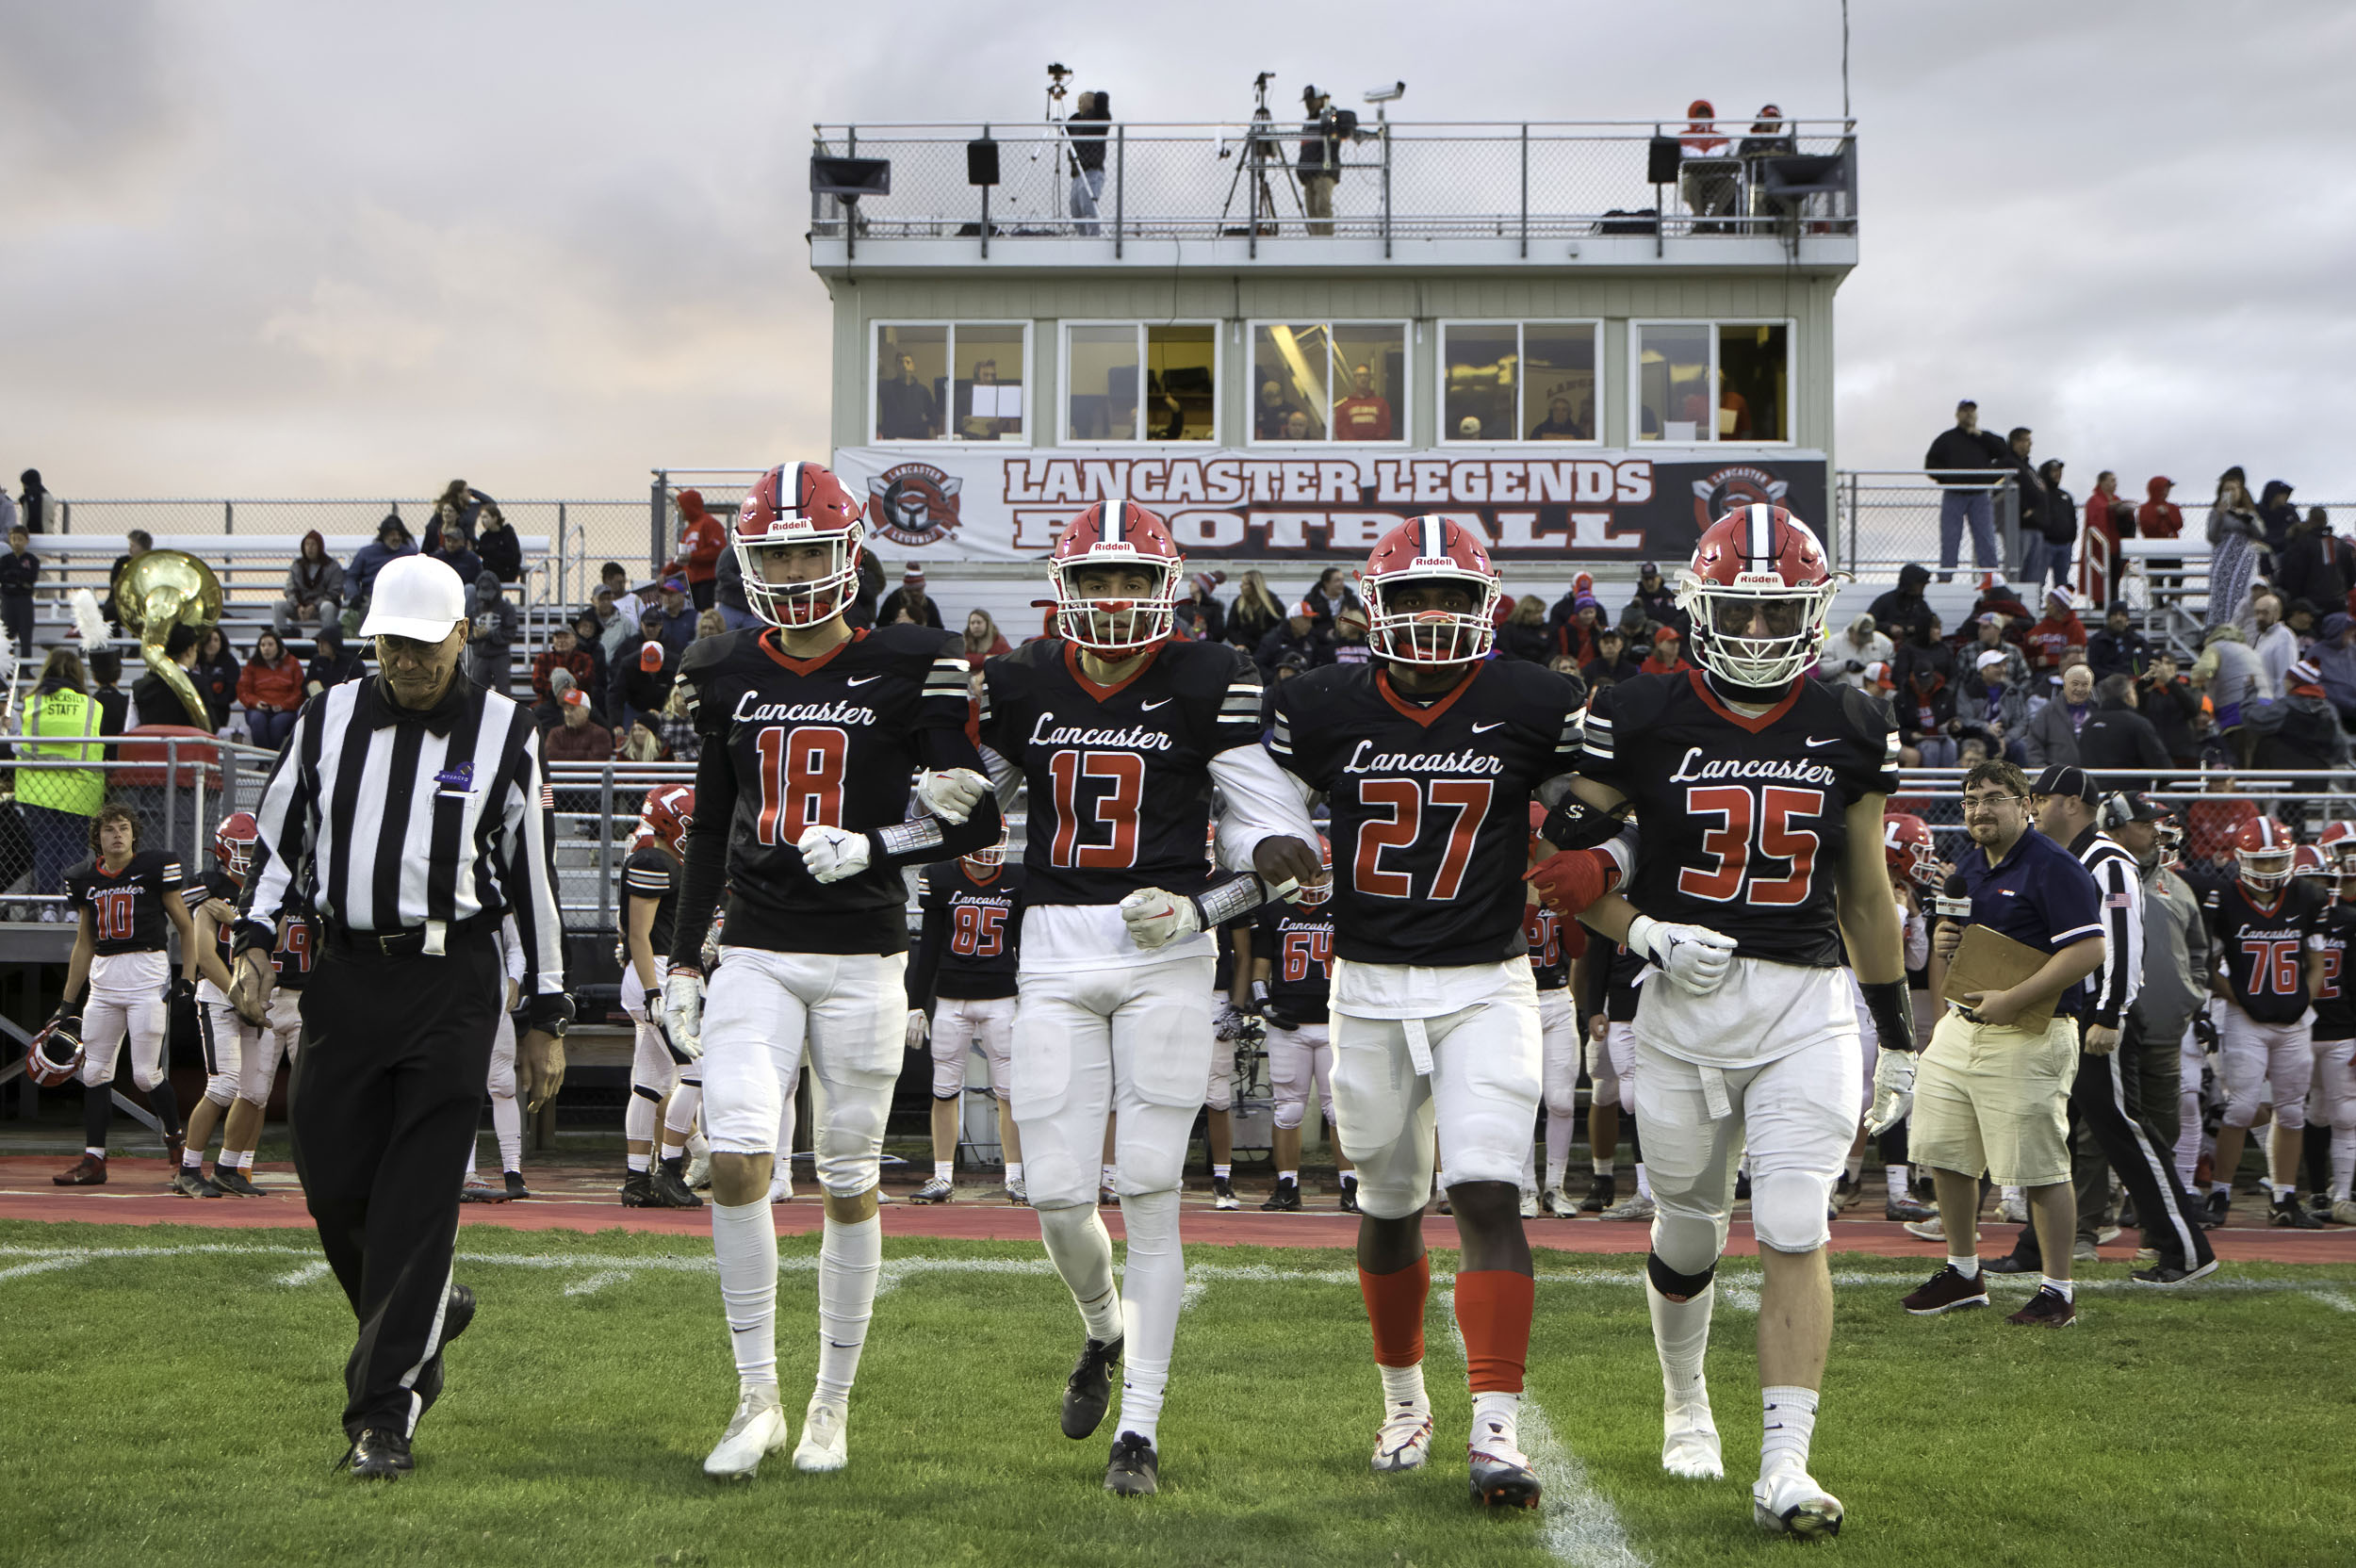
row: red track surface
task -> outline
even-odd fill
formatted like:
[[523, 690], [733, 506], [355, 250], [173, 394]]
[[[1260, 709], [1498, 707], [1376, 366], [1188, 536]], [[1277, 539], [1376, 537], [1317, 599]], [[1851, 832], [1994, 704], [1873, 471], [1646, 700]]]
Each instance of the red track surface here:
[[[261, 1169], [254, 1179], [273, 1195], [266, 1199], [191, 1201], [162, 1190], [169, 1172], [158, 1157], [121, 1156], [112, 1162], [106, 1186], [59, 1189], [49, 1181], [71, 1157], [0, 1156], [0, 1218], [121, 1224], [167, 1223], [227, 1229], [310, 1228], [291, 1169]], [[530, 1175], [538, 1197], [524, 1202], [466, 1206], [463, 1222], [523, 1231], [626, 1231], [706, 1236], [711, 1221], [702, 1211], [624, 1210], [614, 1197], [619, 1176], [567, 1163]], [[1190, 1244], [1343, 1249], [1352, 1244], [1357, 1221], [1332, 1209], [1330, 1197], [1309, 1193], [1310, 1211], [1277, 1215], [1257, 1212], [1258, 1184], [1249, 1184], [1249, 1208], [1221, 1214], [1211, 1207], [1207, 1192], [1188, 1192], [1185, 1238]], [[906, 1202], [907, 1183], [881, 1213], [887, 1235], [1034, 1242], [1039, 1232], [1033, 1213], [1006, 1205], [990, 1186], [968, 1185], [951, 1204], [920, 1207]], [[2288, 1231], [2263, 1227], [2251, 1200], [2239, 1202], [2233, 1223], [2210, 1234], [2217, 1254], [2230, 1262], [2356, 1264], [2356, 1230]], [[1567, 1253], [1641, 1253], [1647, 1244], [1644, 1227], [1583, 1218], [1530, 1221], [1532, 1245]], [[1834, 1251], [1933, 1261], [1942, 1250], [1906, 1234], [1898, 1225], [1875, 1217], [1844, 1220], [1833, 1226]], [[794, 1200], [775, 1208], [779, 1233], [815, 1233], [823, 1217], [813, 1190], [805, 1181]], [[1983, 1217], [1983, 1256], [2008, 1246], [2014, 1228]], [[1738, 1214], [1726, 1250], [1743, 1256], [1758, 1250], [1748, 1222]], [[1452, 1222], [1435, 1216], [1426, 1221], [1427, 1239], [1435, 1247], [1455, 1246]], [[2105, 1262], [2131, 1261], [2135, 1232], [2102, 1250]], [[1118, 1210], [1106, 1210], [1106, 1224], [1120, 1235]]]

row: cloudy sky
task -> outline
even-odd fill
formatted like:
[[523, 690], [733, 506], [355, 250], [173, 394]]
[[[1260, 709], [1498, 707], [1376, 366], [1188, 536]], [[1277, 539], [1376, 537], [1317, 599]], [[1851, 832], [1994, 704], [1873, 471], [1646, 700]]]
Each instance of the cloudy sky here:
[[[828, 299], [806, 265], [808, 126], [821, 119], [1036, 117], [1044, 61], [1066, 60], [1136, 119], [1235, 119], [1256, 70], [1351, 87], [1404, 75], [1406, 119], [1526, 120], [1674, 117], [1695, 93], [1744, 109], [1770, 96], [1797, 116], [1837, 116], [1841, 93], [1838, 0], [1644, 5], [1591, 0], [1180, 6], [1149, 29], [1110, 5], [453, 3], [325, 6], [284, 0], [0, 0], [0, 474], [35, 465], [65, 497], [417, 495], [458, 472], [504, 496], [632, 496], [655, 464], [734, 464], [826, 444]], [[1855, 0], [1850, 76], [1863, 151], [1864, 262], [1840, 293], [1840, 443], [1844, 466], [1912, 466], [1962, 392], [1996, 425], [2030, 424], [2082, 494], [2097, 467], [2170, 475], [2202, 496], [2227, 463], [2294, 480], [2305, 498], [2356, 500], [2356, 7], [2332, 0], [2072, 0], [1961, 6]]]

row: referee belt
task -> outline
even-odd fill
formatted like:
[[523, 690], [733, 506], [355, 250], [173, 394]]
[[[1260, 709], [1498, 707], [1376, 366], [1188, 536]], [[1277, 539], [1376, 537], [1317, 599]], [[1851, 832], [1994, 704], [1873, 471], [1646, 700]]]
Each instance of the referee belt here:
[[386, 932], [360, 931], [331, 924], [325, 934], [325, 945], [330, 952], [343, 957], [382, 958], [415, 956], [444, 956], [451, 939], [491, 934], [499, 919], [486, 913], [457, 922], [428, 922], [420, 925]]

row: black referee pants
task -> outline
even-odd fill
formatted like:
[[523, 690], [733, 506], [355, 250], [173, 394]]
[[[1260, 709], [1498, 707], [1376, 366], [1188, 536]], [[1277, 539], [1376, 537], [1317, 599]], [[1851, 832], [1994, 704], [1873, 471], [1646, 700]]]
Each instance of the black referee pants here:
[[504, 981], [496, 937], [488, 932], [450, 937], [447, 956], [374, 955], [330, 944], [303, 992], [302, 1041], [291, 1119], [293, 1156], [326, 1256], [356, 1315], [359, 1334], [347, 1366], [346, 1431], [353, 1440], [368, 1428], [410, 1433], [426, 1405], [414, 1391], [426, 1364], [439, 1349], [466, 1152], [477, 1132]]
[[[2146, 1246], [2155, 1250], [2163, 1263], [2187, 1268], [2204, 1266], [2214, 1255], [2201, 1226], [2191, 1217], [2191, 1205], [2174, 1172], [2171, 1147], [2159, 1144], [2128, 1109], [2119, 1067], [2120, 1058], [2138, 1049], [2139, 1030], [2132, 1016], [2123, 1022], [2120, 1045], [2114, 1054], [2100, 1055], [2082, 1051], [2069, 1102], [2070, 1124], [2073, 1140], [2081, 1128], [2089, 1132], [2133, 1198]], [[2024, 1225], [2011, 1255], [2031, 1269], [2042, 1268], [2041, 1251], [2033, 1225]]]

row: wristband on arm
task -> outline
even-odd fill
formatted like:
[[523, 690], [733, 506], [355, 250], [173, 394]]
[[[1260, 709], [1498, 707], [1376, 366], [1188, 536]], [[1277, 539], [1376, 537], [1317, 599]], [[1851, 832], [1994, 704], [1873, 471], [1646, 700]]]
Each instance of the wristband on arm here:
[[1861, 983], [1859, 988], [1879, 1037], [1880, 1048], [1885, 1051], [1914, 1052], [1917, 1048], [1909, 988], [1904, 978], [1886, 982]]

